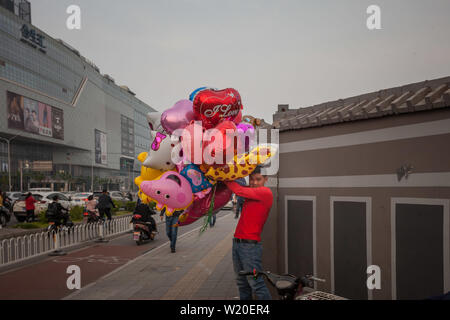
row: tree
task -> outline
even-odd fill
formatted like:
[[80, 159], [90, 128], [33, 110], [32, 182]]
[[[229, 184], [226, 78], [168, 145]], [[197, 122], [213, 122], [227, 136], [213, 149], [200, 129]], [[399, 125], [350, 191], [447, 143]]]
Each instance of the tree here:
[[64, 171], [60, 172], [58, 172], [57, 175], [60, 179], [68, 183], [69, 185], [69, 192], [70, 190], [70, 184], [72, 183], [73, 179], [72, 175], [69, 173], [67, 173]]

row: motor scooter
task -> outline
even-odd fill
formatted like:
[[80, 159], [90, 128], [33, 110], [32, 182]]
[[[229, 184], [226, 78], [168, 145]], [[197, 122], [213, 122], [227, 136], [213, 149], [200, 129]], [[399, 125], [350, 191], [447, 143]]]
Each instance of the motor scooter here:
[[[139, 214], [134, 214], [132, 218], [133, 228], [133, 240], [137, 242], [135, 244], [140, 245], [146, 241], [150, 240], [153, 241], [157, 232], [152, 230], [152, 222], [146, 222], [142, 221], [142, 216]], [[155, 229], [156, 227], [156, 222], [155, 224]]]

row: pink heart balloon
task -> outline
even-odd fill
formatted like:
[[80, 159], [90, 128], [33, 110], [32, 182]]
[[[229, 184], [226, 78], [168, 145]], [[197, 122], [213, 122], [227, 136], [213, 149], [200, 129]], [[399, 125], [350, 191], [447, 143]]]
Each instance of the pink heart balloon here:
[[161, 124], [165, 131], [171, 134], [177, 129], [184, 129], [195, 117], [193, 109], [193, 102], [189, 100], [180, 100], [171, 108], [163, 112], [161, 118]]

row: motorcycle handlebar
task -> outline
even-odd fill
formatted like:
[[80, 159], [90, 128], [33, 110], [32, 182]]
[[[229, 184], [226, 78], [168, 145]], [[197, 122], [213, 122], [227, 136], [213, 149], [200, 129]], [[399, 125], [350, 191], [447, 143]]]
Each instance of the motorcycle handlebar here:
[[[239, 275], [244, 276], [249, 276], [249, 275], [257, 277], [261, 275], [263, 275], [269, 278], [269, 274], [275, 277], [280, 277], [282, 276], [273, 273], [261, 271], [254, 270], [253, 272], [249, 271], [241, 271], [240, 270]], [[302, 280], [307, 281], [326, 282], [326, 280], [309, 275], [306, 276], [302, 278]]]

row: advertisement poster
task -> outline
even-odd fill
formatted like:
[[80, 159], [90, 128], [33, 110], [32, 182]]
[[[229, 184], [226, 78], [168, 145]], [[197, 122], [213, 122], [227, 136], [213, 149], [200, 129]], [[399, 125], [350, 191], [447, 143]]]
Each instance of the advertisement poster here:
[[53, 137], [52, 132], [52, 107], [47, 105], [43, 103], [39, 103], [39, 134], [42, 135], [46, 136]]
[[20, 130], [43, 136], [51, 137], [62, 140], [64, 139], [63, 110], [55, 108], [46, 104], [11, 92], [7, 92], [8, 120], [8, 128]]
[[39, 113], [38, 102], [24, 97], [23, 99], [24, 103], [24, 127], [25, 131], [32, 133], [39, 134], [39, 122], [38, 115]]
[[107, 140], [106, 134], [96, 129], [95, 130], [95, 160], [97, 164], [107, 164]]
[[24, 118], [23, 101], [23, 97], [19, 95], [9, 92], [7, 92], [8, 119], [8, 128], [20, 130], [24, 130]]
[[52, 130], [53, 138], [57, 139], [64, 140], [64, 122], [63, 111], [60, 109], [56, 108], [52, 108]]

